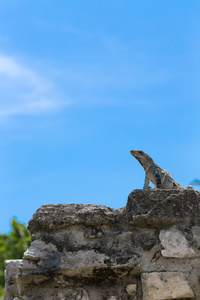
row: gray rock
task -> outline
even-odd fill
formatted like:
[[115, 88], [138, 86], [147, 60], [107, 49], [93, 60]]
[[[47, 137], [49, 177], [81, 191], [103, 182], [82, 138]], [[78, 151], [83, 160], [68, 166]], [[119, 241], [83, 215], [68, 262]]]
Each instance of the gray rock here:
[[146, 190], [135, 190], [129, 195], [127, 205], [127, 216], [130, 223], [136, 226], [143, 227], [161, 227], [171, 226], [177, 224], [192, 225], [190, 224], [200, 225], [199, 213], [200, 215], [200, 192], [194, 189], [190, 190], [173, 190], [151, 189]]
[[170, 229], [166, 230], [161, 230], [159, 235], [162, 247], [165, 249], [161, 251], [161, 252], [164, 257], [175, 257], [180, 258], [191, 257], [200, 257], [200, 251], [197, 251], [190, 247], [188, 242], [187, 240], [181, 231], [176, 229], [175, 227], [171, 227]]
[[123, 209], [116, 210], [106, 206], [89, 204], [88, 205], [80, 204], [50, 204], [48, 205], [44, 205], [39, 208], [33, 216], [33, 218], [29, 222], [28, 228], [32, 234], [36, 231], [47, 230], [59, 230], [67, 226], [72, 225], [82, 224], [87, 225], [92, 225], [96, 226], [106, 224], [114, 224], [120, 221], [118, 217], [123, 215]]
[[[12, 268], [12, 262], [6, 264], [7, 273], [6, 282], [6, 300], [17, 298], [21, 300], [115, 300], [136, 300], [192, 298], [200, 300], [200, 289], [199, 285], [200, 273], [200, 259], [199, 255], [200, 241], [200, 193], [192, 188], [181, 190], [167, 190], [159, 189], [135, 190], [129, 195], [127, 204], [124, 208], [114, 209], [101, 205], [65, 204], [58, 204], [44, 205], [36, 211], [29, 223], [32, 239], [31, 245], [24, 255], [22, 260], [13, 262], [19, 267], [13, 271], [13, 275], [9, 278], [9, 273]], [[15, 280], [15, 288], [10, 295], [11, 281]]]
[[164, 300], [171, 299], [190, 298], [195, 298], [194, 292], [193, 291], [190, 286], [185, 274], [176, 272], [154, 272], [150, 273], [143, 273], [142, 275], [143, 289], [143, 300]]
[[13, 300], [15, 296], [16, 298], [19, 297], [19, 290], [17, 282], [19, 266], [22, 260], [6, 260], [5, 263], [5, 270], [6, 268], [5, 275], [6, 282], [5, 289], [5, 295], [4, 299], [9, 300]]

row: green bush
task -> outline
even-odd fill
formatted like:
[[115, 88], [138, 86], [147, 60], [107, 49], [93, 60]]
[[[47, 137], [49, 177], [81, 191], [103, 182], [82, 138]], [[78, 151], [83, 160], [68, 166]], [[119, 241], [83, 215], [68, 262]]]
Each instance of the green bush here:
[[5, 234], [5, 233], [0, 234], [0, 300], [4, 299], [3, 298], [5, 281], [4, 280], [4, 261], [10, 259], [21, 259], [23, 255], [24, 252], [26, 251], [30, 244], [31, 240], [30, 232], [28, 231], [27, 226], [22, 223], [17, 222], [17, 221], [14, 217], [11, 222], [12, 228], [11, 232], [9, 234]]

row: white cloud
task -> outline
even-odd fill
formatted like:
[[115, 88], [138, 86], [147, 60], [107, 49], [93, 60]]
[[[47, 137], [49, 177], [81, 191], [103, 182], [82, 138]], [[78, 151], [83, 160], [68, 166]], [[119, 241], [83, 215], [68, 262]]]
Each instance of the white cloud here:
[[64, 104], [60, 101], [55, 99], [55, 87], [53, 83], [49, 80], [43, 78], [35, 71], [27, 67], [14, 58], [9, 56], [4, 55], [0, 53], [0, 116], [5, 116], [21, 114], [31, 114], [44, 113], [52, 111], [58, 108]]

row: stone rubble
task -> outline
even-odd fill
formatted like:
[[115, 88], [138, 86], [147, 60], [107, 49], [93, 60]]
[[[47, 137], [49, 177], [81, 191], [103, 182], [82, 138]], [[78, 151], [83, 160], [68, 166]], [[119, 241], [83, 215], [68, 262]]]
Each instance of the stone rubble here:
[[5, 300], [142, 300], [189, 299], [200, 300], [200, 192], [193, 189], [175, 190], [147, 189], [149, 190], [135, 190], [129, 195], [127, 205], [118, 209], [113, 209], [105, 206], [89, 204], [54, 204], [44, 205], [36, 211], [29, 223], [29, 228], [32, 238], [31, 246], [24, 254], [22, 260], [16, 260], [6, 261], [6, 287]]

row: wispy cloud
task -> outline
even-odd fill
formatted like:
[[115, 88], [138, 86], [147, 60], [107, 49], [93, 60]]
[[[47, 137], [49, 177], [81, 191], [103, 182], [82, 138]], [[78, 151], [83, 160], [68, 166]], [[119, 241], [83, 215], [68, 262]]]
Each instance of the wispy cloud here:
[[58, 108], [64, 104], [60, 101], [55, 99], [55, 87], [53, 82], [41, 76], [34, 70], [20, 62], [16, 58], [5, 55], [0, 53], [0, 116], [8, 116], [20, 114], [31, 114], [44, 113], [52, 111]]

